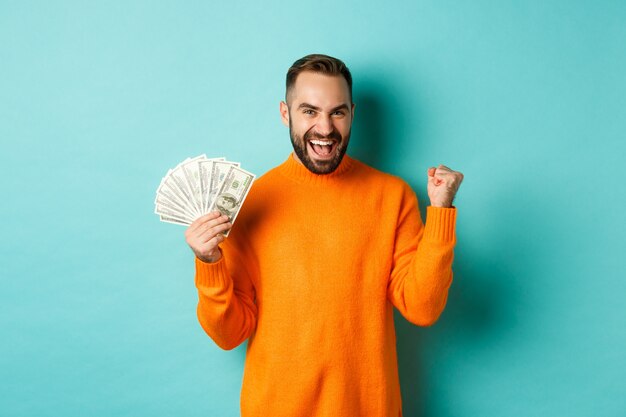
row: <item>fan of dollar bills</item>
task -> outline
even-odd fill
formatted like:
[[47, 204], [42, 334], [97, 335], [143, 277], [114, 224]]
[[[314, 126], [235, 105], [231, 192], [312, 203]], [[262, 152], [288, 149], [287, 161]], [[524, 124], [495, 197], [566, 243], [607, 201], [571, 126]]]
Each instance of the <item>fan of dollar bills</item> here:
[[183, 225], [189, 225], [197, 218], [207, 213], [218, 210], [229, 217], [232, 224], [235, 220], [255, 178], [255, 175], [240, 168], [240, 163], [228, 161], [223, 158], [207, 158], [205, 154], [192, 158], [188, 158], [180, 163], [174, 168], [169, 170], [161, 182], [157, 190], [155, 202], [155, 213], [159, 215], [161, 221], [171, 223]]

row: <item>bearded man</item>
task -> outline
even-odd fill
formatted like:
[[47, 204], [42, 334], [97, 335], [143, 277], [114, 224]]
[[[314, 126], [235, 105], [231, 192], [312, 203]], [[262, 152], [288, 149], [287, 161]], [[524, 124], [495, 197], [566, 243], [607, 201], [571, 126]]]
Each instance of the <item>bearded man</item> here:
[[341, 60], [324, 55], [309, 55], [296, 61], [287, 72], [285, 101], [280, 103], [280, 116], [289, 131], [294, 150], [285, 162], [267, 172], [255, 182], [228, 238], [222, 234], [232, 226], [227, 217], [216, 211], [198, 219], [186, 230], [186, 240], [196, 256], [196, 286], [199, 294], [198, 319], [206, 333], [223, 349], [232, 349], [248, 339], [240, 403], [242, 417], [270, 416], [275, 417], [402, 416], [393, 312], [395, 306], [408, 321], [420, 326], [431, 326], [444, 310], [451, 281], [456, 214], [452, 202], [464, 175], [441, 165], [426, 172], [429, 203], [425, 225], [420, 217], [416, 195], [402, 179], [379, 171], [346, 155], [355, 109], [350, 71]]

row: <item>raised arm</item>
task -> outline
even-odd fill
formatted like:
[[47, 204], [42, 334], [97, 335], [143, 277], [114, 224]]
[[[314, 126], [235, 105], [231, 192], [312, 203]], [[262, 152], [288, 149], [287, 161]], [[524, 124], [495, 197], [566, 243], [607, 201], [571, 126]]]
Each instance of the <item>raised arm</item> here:
[[452, 276], [453, 249], [456, 241], [455, 236], [456, 208], [452, 207], [452, 201], [464, 176], [441, 165], [439, 168], [431, 168], [428, 172], [428, 189], [431, 205], [427, 209], [426, 226], [422, 222], [415, 193], [406, 185], [398, 218], [393, 258], [393, 266], [389, 282], [387, 295], [390, 300], [406, 319], [417, 325], [424, 326], [432, 325], [439, 317], [445, 307]]

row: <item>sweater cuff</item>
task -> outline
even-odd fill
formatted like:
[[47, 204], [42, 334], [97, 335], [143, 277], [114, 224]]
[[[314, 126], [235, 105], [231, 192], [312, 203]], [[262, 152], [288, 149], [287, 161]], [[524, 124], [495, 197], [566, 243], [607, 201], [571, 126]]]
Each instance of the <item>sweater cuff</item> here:
[[448, 208], [428, 206], [424, 234], [424, 238], [433, 241], [449, 242], [455, 240], [455, 231], [456, 215], [457, 211], [455, 207]]
[[196, 287], [226, 287], [230, 279], [223, 254], [222, 257], [217, 262], [211, 263], [206, 263], [200, 260], [196, 256], [195, 260], [196, 272], [195, 281]]

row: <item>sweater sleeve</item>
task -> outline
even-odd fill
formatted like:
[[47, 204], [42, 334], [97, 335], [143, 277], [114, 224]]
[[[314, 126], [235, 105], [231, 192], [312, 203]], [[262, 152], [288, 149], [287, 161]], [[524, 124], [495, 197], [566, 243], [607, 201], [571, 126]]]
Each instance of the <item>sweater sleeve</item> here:
[[[228, 259], [235, 258], [233, 253], [225, 253], [217, 263], [205, 263], [196, 258], [196, 274], [195, 281], [199, 296], [197, 311], [198, 319], [202, 327], [218, 346], [226, 350], [235, 348], [248, 338], [256, 328], [257, 316], [257, 307], [255, 303], [255, 290], [251, 280], [235, 266], [229, 265]], [[232, 276], [228, 269], [234, 269]], [[242, 259], [234, 259], [239, 263]]]
[[396, 231], [392, 269], [387, 292], [388, 298], [407, 320], [419, 326], [429, 326], [435, 323], [444, 309], [452, 279], [453, 250], [455, 243], [456, 208], [447, 208], [427, 207], [427, 215], [426, 226], [422, 223], [415, 193], [406, 185]]

